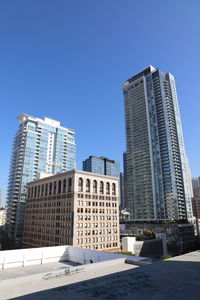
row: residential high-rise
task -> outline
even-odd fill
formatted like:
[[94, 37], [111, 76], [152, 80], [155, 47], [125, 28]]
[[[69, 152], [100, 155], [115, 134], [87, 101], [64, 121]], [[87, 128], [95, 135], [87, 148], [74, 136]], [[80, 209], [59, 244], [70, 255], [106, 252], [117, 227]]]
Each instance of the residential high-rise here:
[[118, 190], [118, 178], [84, 171], [73, 170], [45, 178], [28, 183], [28, 197], [26, 203], [23, 242], [23, 247], [40, 247], [62, 245], [70, 245], [93, 249], [116, 251], [120, 249], [119, 234], [119, 213]]
[[200, 189], [200, 177], [195, 177], [197, 178], [192, 178], [192, 184], [193, 190], [198, 189]]
[[95, 173], [99, 174], [103, 174], [105, 175], [119, 177], [120, 175], [120, 170], [119, 163], [113, 160], [103, 157], [89, 156], [89, 158], [84, 161], [83, 162], [83, 170], [86, 171]]
[[26, 114], [20, 114], [17, 118], [19, 121], [19, 128], [14, 138], [8, 187], [7, 202], [7, 228], [9, 237], [18, 238], [22, 237], [24, 213], [24, 205], [27, 194], [27, 183], [36, 179], [37, 173], [42, 172], [53, 174], [59, 173], [74, 169], [76, 165], [76, 147], [74, 135], [75, 134], [74, 130], [62, 127], [58, 121], [45, 117], [42, 119], [30, 116]]
[[173, 75], [169, 73], [165, 73], [149, 65], [148, 67], [124, 82], [123, 92], [125, 103], [126, 133], [126, 143], [127, 147], [126, 156], [126, 189], [127, 205], [133, 219], [146, 220], [158, 220], [191, 219], [193, 215], [191, 201], [191, 187], [188, 168], [188, 164], [185, 152], [175, 82]]
[[128, 208], [127, 207], [127, 197], [126, 193], [127, 193], [126, 189], [127, 177], [126, 162], [126, 152], [124, 152], [123, 155], [123, 171], [124, 177], [123, 175], [124, 179], [123, 177], [124, 192], [123, 199], [123, 204], [122, 209]]
[[195, 177], [197, 178], [192, 178], [193, 194], [192, 202], [193, 210], [194, 215], [199, 226], [199, 230], [200, 228], [200, 177]]

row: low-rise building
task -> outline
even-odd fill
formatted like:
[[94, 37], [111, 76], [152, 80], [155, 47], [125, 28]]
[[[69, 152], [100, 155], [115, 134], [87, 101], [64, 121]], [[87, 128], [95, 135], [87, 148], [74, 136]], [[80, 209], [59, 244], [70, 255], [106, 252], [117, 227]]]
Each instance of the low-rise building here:
[[1, 208], [0, 209], [0, 231], [3, 231], [5, 227], [6, 219], [6, 211], [3, 207]]
[[120, 248], [119, 237], [119, 222], [118, 179], [115, 177], [75, 170], [62, 173], [28, 183], [28, 197], [26, 202], [24, 230], [23, 237], [23, 247], [40, 247], [62, 245], [71, 245], [83, 248], [95, 249], [111, 251], [116, 251]]

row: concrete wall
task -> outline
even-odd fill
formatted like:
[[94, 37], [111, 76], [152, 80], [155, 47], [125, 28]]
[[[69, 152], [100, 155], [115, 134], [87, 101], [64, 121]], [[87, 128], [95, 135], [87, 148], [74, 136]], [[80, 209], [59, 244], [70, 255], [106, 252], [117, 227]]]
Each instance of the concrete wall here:
[[149, 257], [154, 258], [158, 258], [162, 256], [163, 254], [163, 240], [161, 239], [150, 240], [142, 241], [136, 241], [135, 237], [123, 237], [122, 240], [122, 250], [126, 252], [131, 252], [135, 254], [137, 256]]
[[91, 259], [94, 262], [99, 262], [103, 261], [112, 260], [120, 257], [124, 257], [119, 254], [110, 252], [104, 252], [95, 250], [80, 248], [71, 246], [70, 245], [68, 249], [67, 249], [69, 260], [77, 263], [84, 264], [89, 264]]
[[149, 240], [145, 241], [138, 241], [134, 243], [134, 254], [140, 256], [144, 256], [148, 257], [157, 258], [161, 257], [163, 254], [163, 245], [162, 240]]
[[122, 251], [129, 252], [135, 253], [134, 252], [134, 243], [136, 242], [136, 238], [134, 237], [126, 237], [122, 238]]
[[[47, 263], [52, 262], [65, 261], [67, 260], [82, 264], [89, 264], [91, 259], [94, 263], [99, 262], [106, 261], [120, 258], [125, 259], [126, 255], [117, 254], [117, 253], [97, 251], [98, 250], [93, 250], [70, 246], [66, 245], [67, 246], [61, 246], [38, 248], [29, 248], [25, 249], [13, 250], [0, 251], [0, 270], [9, 268], [18, 267], [22, 267], [30, 265], [35, 265]], [[134, 256], [131, 258], [135, 261], [144, 260], [144, 258]]]

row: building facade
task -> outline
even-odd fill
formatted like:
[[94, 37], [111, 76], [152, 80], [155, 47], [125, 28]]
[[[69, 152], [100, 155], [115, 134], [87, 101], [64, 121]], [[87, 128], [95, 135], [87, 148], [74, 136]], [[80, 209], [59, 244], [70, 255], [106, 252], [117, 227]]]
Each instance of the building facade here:
[[119, 163], [113, 160], [103, 157], [89, 156], [89, 158], [84, 161], [83, 162], [83, 171], [91, 172], [99, 174], [103, 174], [105, 175], [119, 177], [120, 175], [120, 168]]
[[197, 178], [192, 178], [193, 194], [192, 203], [194, 216], [196, 219], [196, 225], [197, 223], [200, 230], [200, 177], [195, 177]]
[[193, 213], [196, 218], [200, 220], [200, 188], [196, 188], [198, 189], [194, 189], [193, 194], [192, 202], [193, 208]]
[[192, 184], [193, 190], [198, 189], [199, 188], [200, 190], [200, 177], [195, 177], [197, 178], [192, 178]]
[[27, 194], [27, 182], [31, 181], [36, 179], [37, 173], [42, 172], [55, 174], [75, 169], [76, 153], [76, 147], [74, 135], [75, 134], [74, 130], [62, 127], [58, 121], [46, 117], [42, 119], [37, 118], [24, 114], [20, 114], [17, 119], [19, 120], [19, 128], [14, 138], [11, 162], [8, 186], [7, 201], [7, 229], [9, 237], [21, 239], [22, 235], [24, 214], [24, 206]]
[[48, 177], [32, 182], [28, 184], [28, 197], [26, 203], [23, 242], [23, 247], [42, 247], [60, 245], [70, 245], [92, 249], [115, 251], [120, 248], [119, 239], [119, 214], [118, 191], [118, 178], [87, 172], [75, 170]]
[[0, 232], [1, 232], [5, 229], [6, 219], [6, 211], [2, 206], [0, 209]]
[[176, 90], [175, 79], [170, 73], [165, 73], [150, 66], [124, 82], [123, 90], [125, 105], [126, 131], [126, 144], [127, 148], [126, 155], [126, 188], [127, 206], [133, 219], [156, 220], [192, 219], [193, 215], [191, 200], [191, 187], [188, 169], [188, 164], [185, 152]]

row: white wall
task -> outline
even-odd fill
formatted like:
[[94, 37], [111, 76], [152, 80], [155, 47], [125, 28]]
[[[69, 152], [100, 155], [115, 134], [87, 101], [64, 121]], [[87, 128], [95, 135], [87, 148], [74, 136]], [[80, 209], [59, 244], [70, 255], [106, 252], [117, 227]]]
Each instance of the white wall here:
[[135, 253], [134, 252], [134, 245], [136, 241], [136, 238], [134, 237], [123, 237], [122, 240], [122, 251], [129, 252]]
[[[0, 270], [9, 268], [18, 267], [22, 267], [30, 265], [35, 265], [47, 263], [52, 262], [64, 261], [68, 260], [82, 264], [89, 264], [91, 259], [94, 263], [99, 262], [105, 261], [122, 258], [126, 258], [126, 255], [119, 254], [110, 252], [105, 252], [76, 247], [65, 245], [67, 246], [61, 246], [38, 248], [33, 248], [14, 250], [0, 251]], [[142, 260], [145, 258], [133, 256], [132, 259], [135, 260]]]

